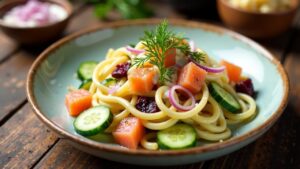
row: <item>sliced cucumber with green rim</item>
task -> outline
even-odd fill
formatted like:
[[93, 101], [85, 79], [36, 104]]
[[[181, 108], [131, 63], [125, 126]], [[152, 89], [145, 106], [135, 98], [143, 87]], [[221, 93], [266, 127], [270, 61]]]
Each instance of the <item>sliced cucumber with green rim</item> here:
[[235, 99], [233, 95], [232, 95], [227, 91], [224, 89], [218, 84], [214, 82], [211, 82], [209, 86], [209, 90], [212, 96], [222, 107], [230, 112], [234, 113], [238, 113], [241, 109], [241, 107], [237, 100]]
[[79, 89], [82, 89], [89, 90], [92, 83], [92, 79], [86, 79], [88, 80], [84, 80], [79, 87]]
[[94, 107], [93, 107], [81, 113], [75, 120], [73, 124], [76, 132], [84, 136], [90, 136], [95, 135], [103, 131], [107, 128], [108, 128], [112, 121], [113, 117], [112, 113], [111, 113], [109, 108], [105, 106], [101, 105], [98, 106]]
[[115, 85], [117, 83], [117, 79], [111, 77], [109, 78], [108, 78], [102, 81], [101, 83], [106, 86], [108, 87], [111, 86]]
[[78, 76], [81, 80], [85, 80], [90, 79], [92, 78], [93, 72], [98, 63], [94, 61], [85, 61], [87, 62], [82, 62], [79, 67], [77, 71]]
[[196, 145], [196, 140], [197, 140], [196, 136], [196, 132], [194, 128], [191, 126], [187, 124], [177, 124], [173, 126], [163, 130], [160, 130], [157, 135], [157, 140], [158, 144], [161, 149], [182, 149], [186, 148], [193, 147]]

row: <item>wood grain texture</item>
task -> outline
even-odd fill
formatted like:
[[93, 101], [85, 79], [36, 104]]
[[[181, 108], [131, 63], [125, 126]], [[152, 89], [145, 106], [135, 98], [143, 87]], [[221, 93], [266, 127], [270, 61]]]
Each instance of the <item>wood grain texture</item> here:
[[26, 100], [26, 94], [25, 90], [26, 78], [27, 73], [31, 65], [35, 58], [32, 54], [29, 53], [24, 51], [21, 51], [17, 53], [4, 64], [0, 65], [0, 77], [1, 81], [0, 86], [1, 87], [0, 94], [0, 121], [2, 121], [13, 109], [19, 105], [25, 100]]
[[[38, 163], [35, 168], [38, 169], [42, 169], [46, 168], [53, 169], [73, 168], [80, 169], [119, 169], [123, 168], [134, 169], [141, 169], [141, 166], [132, 165], [114, 162], [98, 158], [80, 151], [69, 145], [67, 141], [63, 139], [60, 139], [58, 143], [55, 146], [45, 157], [45, 158]], [[198, 163], [198, 164], [178, 166], [162, 167], [157, 167], [155, 168], [162, 169], [201, 169], [202, 167], [202, 163]], [[142, 166], [143, 169], [151, 169], [154, 167], [150, 167]]]
[[[23, 47], [19, 45], [19, 44], [12, 39], [7, 36], [0, 30], [0, 64], [4, 62], [15, 52], [19, 49]], [[74, 14], [75, 14], [83, 7], [84, 3], [82, 1], [78, 0], [74, 0], [73, 6], [74, 10]]]
[[[83, 169], [87, 168], [112, 169], [124, 168], [149, 169], [154, 167], [145, 167], [130, 165], [104, 160], [85, 153], [78, 150], [69, 145], [66, 140], [60, 139], [43, 125], [32, 112], [26, 102], [24, 84], [25, 77], [28, 69], [34, 59], [42, 49], [29, 49], [21, 48], [21, 50], [7, 59], [0, 66], [0, 78], [2, 82], [0, 85], [0, 121], [9, 115], [18, 109], [18, 105], [27, 104], [6, 122], [0, 129], [0, 168], [33, 168], [76, 168]], [[280, 168], [287, 169], [296, 169], [300, 168], [300, 157], [298, 154], [300, 151], [300, 126], [300, 78], [300, 51], [299, 47], [300, 41], [300, 27], [298, 22], [298, 27], [289, 32], [271, 40], [258, 42], [265, 46], [281, 59], [288, 53], [285, 66], [289, 74], [291, 81], [291, 95], [289, 105], [281, 118], [264, 136], [248, 146], [240, 150], [223, 157], [205, 162], [188, 165], [172, 167], [157, 167], [163, 169], [229, 169], [233, 168], [266, 169]], [[66, 34], [89, 27], [105, 23], [100, 21], [93, 16], [92, 6], [80, 7], [79, 11], [72, 20], [66, 31]], [[178, 14], [165, 4], [152, 4], [157, 10], [157, 17], [165, 18], [184, 17]], [[6, 57], [13, 51], [15, 44], [6, 39], [6, 45], [8, 49], [2, 50], [1, 33], [0, 35], [0, 64], [1, 62], [1, 56]], [[215, 23], [219, 21], [209, 21]]]
[[83, 29], [89, 28], [97, 25], [101, 24], [101, 21], [95, 17], [93, 11], [93, 7], [91, 6], [86, 6], [82, 7], [76, 16], [71, 21], [66, 30], [67, 33], [79, 31]]
[[289, 131], [293, 126], [285, 124], [289, 122], [289, 117], [286, 117], [286, 111], [278, 122], [265, 134], [255, 142], [235, 152], [221, 158], [213, 160], [207, 162], [207, 168], [212, 169], [242, 168], [255, 169], [266, 169], [281, 168], [286, 169], [284, 168], [290, 169], [288, 162], [290, 157], [293, 153], [285, 150], [293, 147], [290, 144], [294, 138], [288, 138], [292, 136]]
[[41, 123], [31, 110], [29, 103], [19, 111], [6, 123], [0, 128], [0, 168], [5, 168], [10, 169], [17, 168], [15, 169], [26, 168], [30, 168], [53, 144], [58, 139], [56, 135], [48, 130], [45, 125]]
[[[290, 165], [286, 165], [285, 161], [290, 158], [290, 153], [284, 150], [284, 146], [286, 149], [286, 142], [282, 139], [284, 141], [279, 141], [278, 137], [287, 137], [292, 135], [286, 133], [283, 134], [285, 130], [288, 130], [291, 126], [282, 128], [281, 126], [285, 125], [287, 117], [283, 117], [275, 126], [260, 139], [254, 143], [238, 151], [226, 156], [213, 160], [203, 163], [196, 164], [184, 166], [176, 166], [179, 168], [207, 168], [211, 169], [230, 168], [245, 168], [258, 169], [277, 168], [276, 165], [283, 167], [292, 166]], [[87, 154], [79, 151], [67, 144], [65, 140], [60, 140], [58, 143], [37, 166], [37, 168], [43, 168], [50, 165], [52, 168], [68, 166], [70, 165], [74, 167], [83, 168], [140, 168], [140, 167], [112, 162], [97, 158]], [[283, 58], [285, 49], [289, 44], [290, 36], [288, 32], [272, 40], [266, 41], [260, 41], [260, 43], [268, 48], [279, 59]], [[66, 161], [70, 154], [72, 159], [76, 159], [74, 163], [70, 164]], [[288, 157], [278, 160], [276, 160], [282, 156], [276, 154], [285, 153]], [[54, 163], [54, 161], [60, 159], [58, 163]], [[163, 16], [167, 16], [169, 14], [162, 14]], [[176, 167], [168, 167], [171, 168], [176, 168]], [[67, 154], [62, 154], [65, 152]]]
[[11, 54], [17, 50], [18, 46], [13, 40], [8, 37], [1, 31], [0, 32], [0, 63], [4, 62]]
[[[38, 47], [33, 47], [21, 48], [19, 52], [10, 57], [4, 64], [0, 65], [0, 79], [3, 81], [0, 84], [1, 89], [0, 92], [0, 124], [6, 121], [9, 116], [13, 113], [15, 108], [22, 104], [26, 99], [25, 85], [26, 83], [26, 76], [29, 69], [34, 60], [39, 54], [43, 50], [48, 46], [40, 46]], [[67, 35], [87, 27], [94, 26], [92, 25], [97, 24], [97, 20], [93, 19], [95, 17], [91, 17], [91, 7], [80, 7], [82, 8], [77, 7], [80, 12], [75, 16], [70, 24], [66, 30], [65, 34]], [[84, 23], [81, 22], [84, 21]]]
[[[290, 169], [295, 169], [300, 168], [300, 159], [298, 154], [300, 151], [300, 145], [296, 143], [300, 142], [299, 134], [300, 136], [300, 112], [299, 114], [300, 106], [300, 79], [299, 81], [300, 73], [300, 53], [299, 49], [300, 39], [300, 15], [299, 11], [297, 17], [295, 20], [294, 27], [295, 31], [290, 31], [290, 32], [278, 37], [277, 40], [272, 40], [261, 42], [271, 50], [271, 52], [281, 56], [282, 60], [288, 52], [287, 60], [285, 66], [288, 72], [291, 82], [291, 95], [289, 103], [281, 118], [279, 120], [269, 131], [255, 142], [244, 148], [238, 151], [218, 159], [205, 163], [209, 169], [241, 168], [256, 169], [271, 169], [275, 168]], [[297, 40], [292, 41], [295, 36]], [[293, 48], [290, 52], [291, 46]]]
[[298, 23], [296, 27], [295, 26], [296, 34], [294, 40], [292, 43], [291, 51], [286, 58], [285, 67], [289, 76], [290, 82], [290, 88], [291, 86], [289, 102], [284, 115], [282, 119], [283, 123], [281, 129], [282, 135], [280, 135], [278, 141], [281, 144], [278, 147], [278, 151], [276, 154], [278, 158], [283, 156], [284, 158], [274, 163], [274, 166], [286, 166], [287, 168], [291, 168], [300, 169], [300, 158], [299, 154], [300, 150], [300, 94], [300, 36], [300, 13], [299, 11], [297, 18]]

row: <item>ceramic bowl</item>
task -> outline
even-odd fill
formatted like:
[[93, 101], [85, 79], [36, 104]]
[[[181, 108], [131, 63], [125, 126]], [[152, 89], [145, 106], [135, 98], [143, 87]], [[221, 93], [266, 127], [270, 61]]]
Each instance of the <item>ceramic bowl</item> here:
[[228, 3], [228, 0], [217, 0], [217, 5], [219, 14], [221, 18], [226, 25], [234, 30], [252, 38], [261, 39], [274, 37], [288, 30], [292, 23], [298, 8], [299, 0], [292, 0], [292, 5], [290, 9], [286, 11], [280, 12], [265, 13], [255, 12], [248, 11], [234, 7]]
[[44, 123], [50, 128], [77, 148], [81, 150], [99, 157], [115, 161], [134, 164], [147, 165], [174, 165], [191, 163], [214, 158], [224, 155], [239, 149], [252, 142], [268, 130], [281, 115], [287, 103], [289, 84], [286, 73], [278, 60], [274, 58], [270, 52], [251, 40], [243, 36], [223, 28], [203, 23], [180, 20], [170, 20], [171, 28], [177, 32], [184, 32], [186, 37], [192, 38], [198, 46], [204, 49], [211, 56], [217, 60], [224, 59], [241, 66], [245, 75], [250, 76], [253, 80], [255, 88], [258, 93], [256, 100], [259, 111], [257, 117], [253, 120], [236, 128], [232, 128], [233, 133], [231, 138], [222, 142], [211, 143], [199, 141], [197, 147], [181, 150], [168, 150], [152, 151], [143, 149], [131, 150], [120, 146], [114, 143], [110, 135], [98, 135], [95, 139], [99, 141], [96, 141], [79, 135], [74, 131], [72, 123], [74, 119], [70, 117], [64, 105], [64, 99], [67, 92], [67, 87], [71, 85], [78, 86], [80, 82], [75, 76], [77, 68], [81, 62], [89, 60], [102, 61], [105, 57], [106, 53], [109, 48], [118, 48], [129, 44], [138, 42], [145, 30], [153, 29], [162, 20], [138, 20], [134, 21], [124, 21], [106, 24], [102, 26], [80, 32], [67, 37], [54, 44], [44, 51], [36, 60], [29, 71], [27, 85], [27, 92], [28, 98], [36, 114], [40, 119]]
[[18, 27], [5, 24], [1, 19], [5, 13], [15, 6], [23, 4], [27, 1], [25, 0], [10, 0], [8, 1], [4, 1], [0, 3], [0, 27], [4, 33], [19, 43], [29, 45], [34, 45], [48, 42], [55, 39], [56, 38], [61, 34], [66, 27], [73, 11], [73, 7], [72, 6], [68, 1], [64, 0], [43, 0], [46, 2], [53, 3], [59, 5], [65, 9], [68, 14], [68, 17], [60, 21], [42, 26], [35, 27], [29, 28]]
[[183, 0], [168, 0], [172, 7], [179, 12], [185, 14], [189, 16], [187, 17], [197, 18], [195, 17], [204, 18], [213, 18], [217, 17], [216, 1], [208, 0], [187, 0], [181, 1]]

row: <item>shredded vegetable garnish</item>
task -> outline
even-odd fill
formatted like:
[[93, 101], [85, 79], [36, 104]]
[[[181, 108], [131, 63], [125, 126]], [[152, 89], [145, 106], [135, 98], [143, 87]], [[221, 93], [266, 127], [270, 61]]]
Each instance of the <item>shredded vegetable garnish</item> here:
[[189, 45], [186, 41], [181, 34], [176, 34], [172, 31], [168, 30], [168, 24], [165, 19], [154, 31], [145, 31], [145, 36], [142, 38], [143, 44], [146, 48], [146, 57], [142, 58], [135, 58], [133, 65], [136, 65], [138, 67], [142, 67], [147, 61], [154, 65], [158, 67], [160, 75], [159, 78], [159, 83], [164, 84], [172, 81], [172, 76], [175, 71], [173, 67], [166, 67], [164, 64], [166, 57], [167, 52], [172, 49], [176, 49], [180, 50], [183, 54], [191, 56], [194, 60], [199, 61], [203, 60], [203, 56], [200, 52], [192, 51]]
[[[169, 91], [169, 95], [168, 95], [170, 102], [176, 109], [186, 111], [193, 109], [195, 106], [195, 99], [193, 95], [190, 91], [183, 87], [179, 85], [174, 85]], [[175, 94], [176, 90], [181, 90], [179, 91], [186, 93], [184, 94], [188, 95], [189, 99], [191, 99], [191, 105], [186, 106], [182, 105], [176, 101]]]

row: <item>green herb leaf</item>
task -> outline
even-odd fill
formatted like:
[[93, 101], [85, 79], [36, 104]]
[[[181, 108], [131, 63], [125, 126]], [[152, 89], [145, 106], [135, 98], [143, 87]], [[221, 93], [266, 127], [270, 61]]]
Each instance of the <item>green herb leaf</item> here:
[[95, 8], [94, 13], [95, 11], [96, 16], [97, 16], [102, 19], [106, 17], [109, 12], [113, 9], [113, 3], [112, 1], [114, 0], [108, 0], [107, 3], [101, 3], [96, 5]]
[[183, 43], [184, 39], [182, 34], [176, 34], [172, 31], [168, 30], [168, 24], [166, 20], [160, 23], [154, 31], [145, 31], [144, 37], [142, 38], [143, 44], [146, 48], [146, 56], [142, 58], [134, 58], [132, 66], [142, 67], [147, 61], [154, 65], [159, 69], [160, 76], [159, 77], [159, 82], [161, 85], [172, 81], [172, 76], [176, 70], [171, 67], [165, 67], [164, 65], [166, 54], [170, 49], [177, 49], [181, 51], [185, 56], [189, 56], [192, 59], [198, 62], [204, 61], [204, 56], [207, 55], [203, 52], [192, 52], [189, 45], [187, 43]]
[[189, 55], [193, 60], [199, 63], [202, 62], [204, 62], [204, 58], [206, 55], [206, 53], [202, 52], [190, 52]]
[[136, 44], [134, 43], [130, 43], [129, 46], [133, 48], [135, 48]]
[[[101, 19], [105, 18], [110, 11], [115, 10], [121, 14], [123, 18], [128, 19], [144, 18], [152, 16], [153, 14], [152, 10], [149, 9], [146, 5], [144, 0], [106, 0], [106, 1], [98, 3], [97, 4], [95, 7], [95, 12], [96, 16], [100, 17]], [[97, 0], [90, 0], [93, 2], [97, 2]]]
[[160, 23], [154, 31], [145, 31], [145, 34], [143, 38], [140, 39], [143, 41], [143, 44], [146, 48], [146, 57], [142, 58], [135, 58], [133, 61], [133, 65], [135, 65], [139, 67], [143, 66], [146, 62], [150, 61], [150, 63], [158, 67], [160, 75], [159, 78], [159, 82], [160, 84], [164, 84], [167, 82], [171, 82], [172, 80], [172, 76], [174, 73], [174, 68], [169, 68], [164, 66], [164, 63], [167, 51], [174, 48], [178, 49], [185, 54], [189, 54], [190, 53], [190, 49], [189, 45], [182, 43], [184, 37], [180, 34], [176, 34], [172, 31], [168, 30], [168, 23], [165, 19], [161, 24]]

